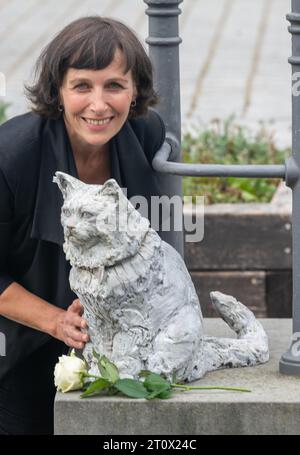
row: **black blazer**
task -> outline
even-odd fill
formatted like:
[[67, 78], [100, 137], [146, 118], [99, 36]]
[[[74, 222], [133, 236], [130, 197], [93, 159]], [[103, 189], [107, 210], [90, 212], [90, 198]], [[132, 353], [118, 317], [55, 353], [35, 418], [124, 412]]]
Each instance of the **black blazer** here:
[[[46, 119], [32, 113], [28, 113], [11, 119], [0, 127], [0, 294], [4, 291], [14, 280], [36, 295], [57, 306], [66, 309], [76, 297], [71, 291], [68, 278], [70, 267], [66, 260], [62, 249], [63, 231], [60, 221], [62, 197], [57, 185], [51, 182], [55, 171], [59, 170], [78, 177], [73, 155], [63, 119], [55, 120]], [[111, 174], [121, 186], [127, 188], [128, 196], [143, 195], [149, 200], [151, 195], [161, 195], [161, 186], [162, 178], [151, 167], [152, 158], [165, 139], [165, 127], [158, 114], [151, 110], [147, 116], [127, 121], [117, 135], [112, 139], [110, 144]], [[0, 379], [19, 362], [23, 361], [51, 338], [46, 334], [29, 328], [0, 316], [0, 331], [6, 335], [6, 357], [0, 357]]]

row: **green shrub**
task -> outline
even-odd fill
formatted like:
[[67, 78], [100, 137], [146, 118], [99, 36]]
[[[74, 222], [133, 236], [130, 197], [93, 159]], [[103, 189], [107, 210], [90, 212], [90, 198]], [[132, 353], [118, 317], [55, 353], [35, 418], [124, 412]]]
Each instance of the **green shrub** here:
[[7, 117], [6, 114], [6, 110], [9, 105], [9, 103], [5, 103], [1, 101], [0, 102], [0, 124], [1, 124], [6, 121]]
[[[258, 133], [254, 134], [246, 127], [238, 126], [233, 123], [234, 117], [231, 117], [223, 122], [219, 120], [214, 120], [207, 129], [185, 134], [182, 141], [183, 163], [197, 163], [206, 164], [210, 163], [223, 164], [282, 164], [287, 156], [291, 153], [289, 149], [279, 149], [275, 147], [272, 135], [262, 128]], [[246, 202], [269, 202], [275, 191], [281, 179], [245, 178], [183, 177], [183, 194], [188, 196], [205, 195], [205, 204], [219, 203]]]

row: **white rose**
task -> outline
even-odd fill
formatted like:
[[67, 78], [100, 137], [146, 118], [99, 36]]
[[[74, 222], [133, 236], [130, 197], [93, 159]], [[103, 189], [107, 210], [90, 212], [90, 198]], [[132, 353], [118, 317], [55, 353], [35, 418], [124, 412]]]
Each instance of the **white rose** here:
[[54, 381], [58, 391], [67, 392], [73, 390], [78, 390], [82, 388], [84, 381], [83, 373], [87, 373], [87, 370], [85, 362], [76, 356], [73, 349], [70, 356], [62, 355], [64, 356], [59, 357], [59, 362], [56, 364], [54, 372]]

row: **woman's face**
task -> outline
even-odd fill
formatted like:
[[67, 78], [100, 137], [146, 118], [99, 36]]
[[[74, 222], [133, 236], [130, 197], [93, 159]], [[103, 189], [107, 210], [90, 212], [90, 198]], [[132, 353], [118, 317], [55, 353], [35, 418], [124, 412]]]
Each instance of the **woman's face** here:
[[60, 92], [60, 99], [64, 109], [64, 117], [67, 130], [69, 134], [72, 146], [78, 149], [86, 149], [97, 150], [103, 146], [114, 136], [120, 131], [128, 116], [131, 102], [136, 98], [136, 89], [130, 70], [124, 75], [125, 64], [122, 52], [118, 50], [111, 64], [105, 68], [100, 70], [79, 69], [69, 68], [66, 73]]

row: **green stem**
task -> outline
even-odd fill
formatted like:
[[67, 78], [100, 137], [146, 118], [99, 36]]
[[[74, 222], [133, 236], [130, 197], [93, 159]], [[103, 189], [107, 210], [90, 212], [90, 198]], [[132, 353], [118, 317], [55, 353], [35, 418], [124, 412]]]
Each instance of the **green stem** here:
[[215, 386], [188, 386], [177, 384], [175, 384], [171, 383], [171, 387], [176, 388], [184, 389], [185, 391], [194, 390], [225, 390], [230, 391], [247, 392], [251, 392], [251, 390], [242, 388], [229, 387]]
[[84, 373], [82, 374], [84, 378], [85, 377], [96, 378], [99, 379], [100, 377], [100, 376], [88, 374], [89, 373]]

